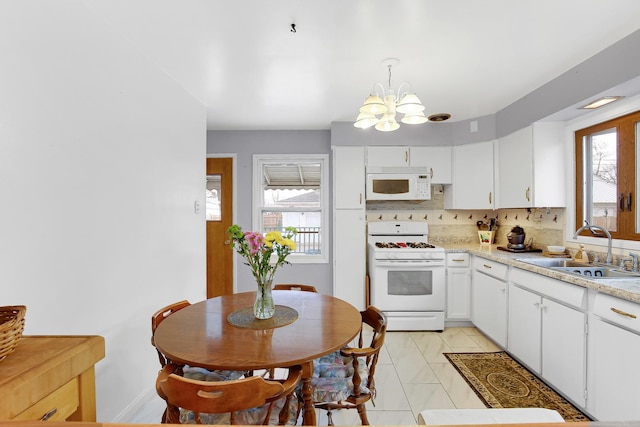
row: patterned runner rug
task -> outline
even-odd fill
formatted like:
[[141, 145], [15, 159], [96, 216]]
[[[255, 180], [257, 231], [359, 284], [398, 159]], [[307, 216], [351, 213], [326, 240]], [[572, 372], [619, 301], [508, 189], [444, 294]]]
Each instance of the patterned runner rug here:
[[497, 352], [493, 353], [445, 353], [444, 355], [460, 373], [488, 408], [526, 408], [535, 407], [556, 410], [567, 421], [590, 421], [590, 419], [565, 399], [545, 384], [532, 373], [515, 361], [505, 352]]

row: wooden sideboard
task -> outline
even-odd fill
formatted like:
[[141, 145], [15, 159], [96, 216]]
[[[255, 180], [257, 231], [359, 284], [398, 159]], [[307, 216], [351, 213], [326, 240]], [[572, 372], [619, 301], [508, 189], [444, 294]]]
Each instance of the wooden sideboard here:
[[12, 354], [0, 362], [0, 420], [39, 420], [46, 419], [54, 421], [70, 420], [96, 422], [95, 372], [94, 365], [105, 356], [104, 338], [99, 336], [23, 336]]

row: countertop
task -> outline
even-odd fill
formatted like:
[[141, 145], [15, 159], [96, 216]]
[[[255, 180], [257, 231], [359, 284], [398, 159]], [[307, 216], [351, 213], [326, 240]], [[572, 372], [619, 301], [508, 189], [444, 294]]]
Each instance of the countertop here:
[[498, 262], [546, 276], [579, 286], [591, 289], [623, 299], [637, 303], [640, 303], [640, 278], [636, 279], [607, 279], [591, 280], [586, 277], [578, 276], [519, 261], [519, 259], [530, 258], [540, 258], [544, 256], [539, 252], [513, 253], [496, 249], [498, 245], [489, 245], [454, 243], [440, 245], [448, 252], [465, 252]]

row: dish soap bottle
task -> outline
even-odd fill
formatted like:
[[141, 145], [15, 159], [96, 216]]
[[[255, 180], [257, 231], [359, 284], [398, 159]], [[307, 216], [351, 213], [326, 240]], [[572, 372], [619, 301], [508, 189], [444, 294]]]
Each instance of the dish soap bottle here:
[[585, 263], [585, 264], [589, 263], [588, 255], [586, 253], [584, 249], [584, 244], [580, 244], [577, 252], [575, 256], [574, 257], [574, 262]]

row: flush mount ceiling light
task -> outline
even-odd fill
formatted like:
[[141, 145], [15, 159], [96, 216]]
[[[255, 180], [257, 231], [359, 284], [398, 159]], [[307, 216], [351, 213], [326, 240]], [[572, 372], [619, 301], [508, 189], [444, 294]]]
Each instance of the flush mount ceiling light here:
[[623, 98], [623, 96], [606, 96], [593, 101], [588, 104], [581, 107], [579, 108], [584, 109], [596, 109], [608, 104], [616, 101]]
[[[396, 113], [404, 114], [400, 121], [405, 124], [421, 124], [428, 121], [423, 112], [425, 108], [416, 95], [411, 89], [411, 85], [407, 82], [403, 82], [399, 87], [397, 92], [392, 89], [391, 84], [391, 77], [392, 67], [399, 63], [398, 59], [393, 58], [389, 58], [382, 61], [388, 70], [388, 86], [386, 89], [382, 83], [376, 83], [372, 92], [365, 100], [361, 108], [360, 106], [359, 114], [354, 124], [355, 127], [365, 129], [373, 126], [380, 131], [393, 131], [399, 128], [400, 124], [396, 120]], [[403, 92], [405, 87], [408, 88]]]

